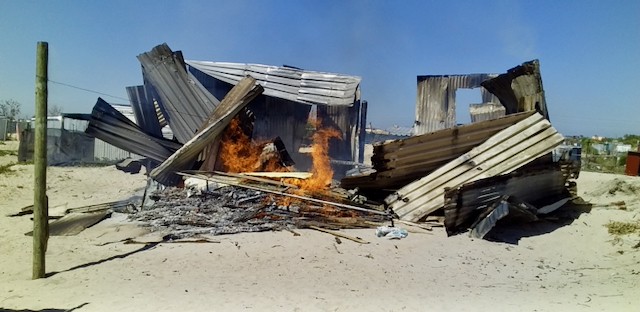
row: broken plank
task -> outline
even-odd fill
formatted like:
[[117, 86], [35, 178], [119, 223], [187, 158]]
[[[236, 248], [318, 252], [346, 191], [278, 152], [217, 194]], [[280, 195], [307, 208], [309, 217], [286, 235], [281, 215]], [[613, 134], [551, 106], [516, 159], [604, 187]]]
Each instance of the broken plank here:
[[239, 175], [244, 176], [263, 177], [270, 178], [288, 178], [303, 179], [307, 179], [311, 177], [313, 173], [307, 172], [246, 172]]
[[365, 244], [369, 244], [369, 242], [357, 237], [350, 236], [339, 232], [324, 229], [316, 226], [310, 225], [309, 224], [308, 228], [322, 232], [333, 235], [334, 236], [344, 238], [358, 243]]

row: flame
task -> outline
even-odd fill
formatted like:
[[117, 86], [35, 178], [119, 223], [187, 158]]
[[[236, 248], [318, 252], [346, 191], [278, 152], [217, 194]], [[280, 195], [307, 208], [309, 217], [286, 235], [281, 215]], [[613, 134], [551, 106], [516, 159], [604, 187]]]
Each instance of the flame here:
[[[239, 118], [235, 117], [231, 122], [223, 134], [220, 145], [219, 155], [223, 168], [228, 172], [237, 173], [259, 171], [290, 171], [287, 167], [281, 165], [276, 150], [264, 144], [255, 143], [242, 131]], [[341, 132], [332, 128], [319, 128], [320, 120], [311, 121], [318, 130], [313, 134], [311, 151], [312, 163], [311, 178], [305, 180], [297, 179], [283, 179], [286, 183], [298, 186], [298, 190], [292, 192], [298, 195], [315, 194], [322, 194], [327, 190], [331, 183], [334, 173], [331, 167], [329, 155], [329, 141], [333, 138], [341, 138]], [[288, 206], [299, 201], [290, 197], [286, 197], [278, 204]]]
[[262, 143], [252, 141], [243, 131], [240, 125], [240, 119], [236, 117], [231, 121], [229, 125], [225, 130], [220, 143], [219, 158], [222, 162], [222, 166], [227, 172], [236, 173], [262, 171], [287, 171], [289, 170], [280, 163], [278, 151], [272, 143]]
[[250, 139], [242, 130], [240, 126], [240, 119], [237, 117], [230, 122], [223, 135], [220, 145], [219, 158], [222, 162], [223, 167], [227, 172], [236, 173], [254, 171], [253, 169], [260, 159], [261, 151], [258, 146], [252, 143]]
[[[329, 153], [329, 140], [332, 138], [337, 138], [341, 139], [341, 132], [332, 128], [320, 128], [312, 136], [313, 142], [311, 150], [312, 162], [312, 177], [306, 180], [301, 181], [299, 185], [301, 190], [315, 192], [328, 189], [327, 188], [331, 183], [334, 173], [330, 163]], [[315, 122], [316, 127], [320, 124], [319, 120]]]

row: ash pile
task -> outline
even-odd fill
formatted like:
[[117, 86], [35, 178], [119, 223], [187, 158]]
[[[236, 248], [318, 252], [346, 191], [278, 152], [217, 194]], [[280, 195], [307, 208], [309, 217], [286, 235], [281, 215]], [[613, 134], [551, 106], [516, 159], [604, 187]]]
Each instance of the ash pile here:
[[[195, 182], [184, 188], [172, 187], [156, 192], [150, 196], [154, 203], [130, 215], [130, 219], [144, 222], [155, 231], [170, 233], [173, 238], [186, 238], [202, 234], [217, 235], [250, 232], [291, 230], [313, 226], [335, 229], [344, 228], [365, 228], [380, 224], [388, 219], [385, 214], [334, 208], [328, 205], [308, 204], [301, 201], [290, 203], [283, 203], [285, 197], [265, 192], [213, 182], [205, 184]], [[187, 179], [189, 183], [195, 179]]]

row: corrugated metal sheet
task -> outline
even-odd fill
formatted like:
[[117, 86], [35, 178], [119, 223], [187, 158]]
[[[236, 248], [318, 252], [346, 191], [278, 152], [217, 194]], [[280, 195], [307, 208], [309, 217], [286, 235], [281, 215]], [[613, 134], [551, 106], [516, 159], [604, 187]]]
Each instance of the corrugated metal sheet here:
[[99, 98], [93, 109], [90, 122], [86, 130], [87, 134], [102, 140], [110, 144], [130, 152], [147, 157], [160, 162], [164, 161], [177, 150], [180, 148], [180, 144], [162, 138], [154, 137], [145, 133], [132, 121], [116, 110], [105, 101]]
[[488, 208], [505, 195], [514, 196], [519, 200], [540, 208], [555, 201], [560, 197], [569, 195], [565, 187], [566, 177], [558, 164], [552, 164], [551, 167], [523, 172], [516, 172], [471, 182], [445, 192], [445, 204], [444, 208], [445, 218], [445, 226], [448, 234], [452, 235], [470, 227], [483, 211]]
[[249, 76], [254, 78], [263, 86], [265, 95], [302, 103], [347, 106], [353, 105], [355, 101], [359, 99], [359, 91], [360, 77], [328, 73], [301, 70], [296, 68], [272, 66], [256, 64], [229, 63], [219, 62], [197, 61], [189, 60], [187, 64], [210, 76], [230, 84], [234, 85], [244, 77]]
[[[416, 111], [415, 134], [417, 135], [431, 132], [452, 127], [456, 125], [456, 107], [455, 103], [456, 95], [456, 90], [460, 88], [480, 88], [483, 81], [497, 76], [497, 74], [470, 74], [468, 75], [430, 75], [417, 77], [418, 87]], [[487, 102], [494, 101], [491, 95], [483, 90], [481, 90], [483, 102]]]
[[189, 141], [204, 124], [207, 118], [219, 103], [218, 99], [204, 89], [196, 79], [186, 71], [184, 61], [180, 52], [173, 53], [167, 44], [162, 44], [145, 53], [139, 55], [138, 58], [143, 67], [144, 75], [156, 89], [161, 100], [160, 105], [162, 105], [167, 115], [169, 124], [177, 140], [182, 143]]
[[148, 93], [144, 85], [136, 86], [125, 87], [133, 109], [136, 122], [142, 130], [151, 135], [158, 137], [162, 136], [161, 126], [159, 120], [157, 111], [152, 98]]
[[99, 139], [94, 139], [94, 156], [96, 161], [115, 161], [122, 160], [128, 158], [139, 159], [143, 157], [112, 145]]
[[[311, 165], [309, 155], [297, 153], [306, 135], [306, 125], [312, 105], [308, 105], [306, 102], [294, 101], [292, 97], [282, 98], [283, 94], [272, 92], [270, 97], [265, 88], [265, 93], [257, 98], [249, 104], [248, 109], [254, 113], [255, 121], [253, 136], [257, 138], [271, 139], [277, 136], [281, 138], [295, 162], [298, 169], [303, 170], [309, 169]], [[323, 126], [331, 127], [337, 129], [343, 133], [344, 140], [332, 140], [329, 150], [331, 158], [343, 160], [356, 161], [360, 156], [359, 140], [361, 128], [359, 124], [362, 106], [359, 100], [359, 90], [356, 89], [351, 101], [352, 107], [342, 106], [318, 105], [317, 110], [323, 122]], [[203, 71], [201, 67], [190, 66], [189, 70], [202, 84], [207, 90], [216, 96], [224, 96], [233, 85], [231, 80], [222, 80]], [[338, 173], [344, 171], [341, 166], [336, 165], [334, 169]], [[298, 72], [301, 70], [285, 68], [290, 71]], [[273, 84], [262, 84], [268, 87]]]
[[540, 71], [539, 60], [533, 60], [522, 64], [509, 70], [505, 73], [483, 82], [482, 86], [499, 98], [501, 103], [505, 108], [507, 114], [532, 110], [536, 110], [540, 113], [547, 119], [549, 118]]
[[438, 209], [444, 207], [444, 188], [454, 188], [469, 182], [502, 174], [507, 174], [520, 167], [551, 151], [554, 147], [562, 143], [564, 139], [541, 114], [536, 114], [494, 135], [485, 142], [426, 176], [407, 185], [385, 199], [390, 208], [404, 220], [416, 221]]
[[505, 116], [505, 107], [498, 103], [482, 103], [480, 104], [471, 104], [470, 109], [471, 121], [476, 122], [490, 120], [499, 118]]
[[517, 123], [534, 114], [533, 112], [515, 114], [502, 118], [460, 126], [408, 138], [374, 145], [374, 153], [371, 159], [373, 167], [377, 172], [365, 177], [360, 176], [348, 177], [342, 180], [342, 186], [349, 189], [357, 187], [364, 189], [396, 189], [405, 185], [410, 182], [422, 177], [441, 166], [462, 155], [504, 129]]
[[234, 116], [252, 100], [257, 96], [262, 93], [263, 89], [261, 86], [257, 85], [255, 79], [247, 77], [237, 84], [227, 95], [208, 118], [205, 127], [183, 146], [169, 157], [162, 164], [151, 171], [150, 176], [160, 183], [167, 185], [172, 185], [176, 182], [174, 178], [176, 171], [189, 169], [200, 153], [211, 144], [216, 142], [216, 139], [219, 135], [229, 123]]

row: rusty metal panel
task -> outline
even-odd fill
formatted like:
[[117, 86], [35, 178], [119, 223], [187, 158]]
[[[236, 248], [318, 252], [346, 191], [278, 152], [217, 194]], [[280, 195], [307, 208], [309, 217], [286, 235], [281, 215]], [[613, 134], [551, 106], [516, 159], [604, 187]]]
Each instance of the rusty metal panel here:
[[162, 105], [167, 115], [169, 124], [177, 140], [182, 143], [189, 141], [203, 124], [219, 103], [218, 99], [204, 89], [196, 79], [186, 71], [184, 61], [180, 52], [174, 53], [166, 44], [162, 44], [145, 53], [139, 55], [138, 58], [143, 67], [144, 75], [156, 89], [161, 100], [160, 105]]
[[631, 176], [639, 176], [640, 174], [640, 152], [633, 152], [629, 151], [627, 154], [627, 157], [625, 170], [625, 174]]
[[536, 110], [547, 119], [549, 118], [540, 70], [539, 60], [533, 60], [508, 70], [507, 72], [496, 77], [483, 82], [482, 86], [499, 98], [501, 103], [505, 108], [507, 114], [532, 110]]
[[234, 85], [245, 76], [250, 76], [256, 79], [265, 89], [264, 94], [270, 96], [300, 103], [345, 106], [352, 106], [359, 97], [358, 93], [361, 77], [302, 70], [296, 68], [272, 66], [257, 64], [231, 63], [188, 60], [187, 64], [210, 76], [230, 84]]
[[515, 114], [498, 119], [470, 124], [412, 137], [374, 145], [374, 153], [372, 157], [373, 168], [377, 171], [371, 178], [349, 177], [342, 181], [343, 187], [348, 188], [359, 187], [363, 189], [373, 188], [396, 189], [405, 185], [410, 182], [422, 177], [443, 165], [468, 152], [474, 147], [485, 141], [495, 134], [531, 116], [533, 112]]
[[415, 221], [443, 207], [444, 203], [444, 192], [446, 188], [454, 188], [466, 183], [502, 174], [507, 174], [550, 152], [553, 148], [561, 143], [564, 139], [541, 114], [536, 113], [512, 126], [501, 131], [473, 149], [445, 165], [440, 167], [428, 175], [405, 186], [386, 198], [385, 202], [401, 219]]
[[[422, 134], [452, 127], [456, 125], [455, 103], [456, 97], [456, 90], [460, 88], [480, 88], [483, 81], [498, 76], [494, 74], [470, 74], [468, 75], [430, 75], [417, 77], [418, 87], [416, 111], [415, 134]], [[481, 90], [483, 101], [493, 99], [490, 95]]]

